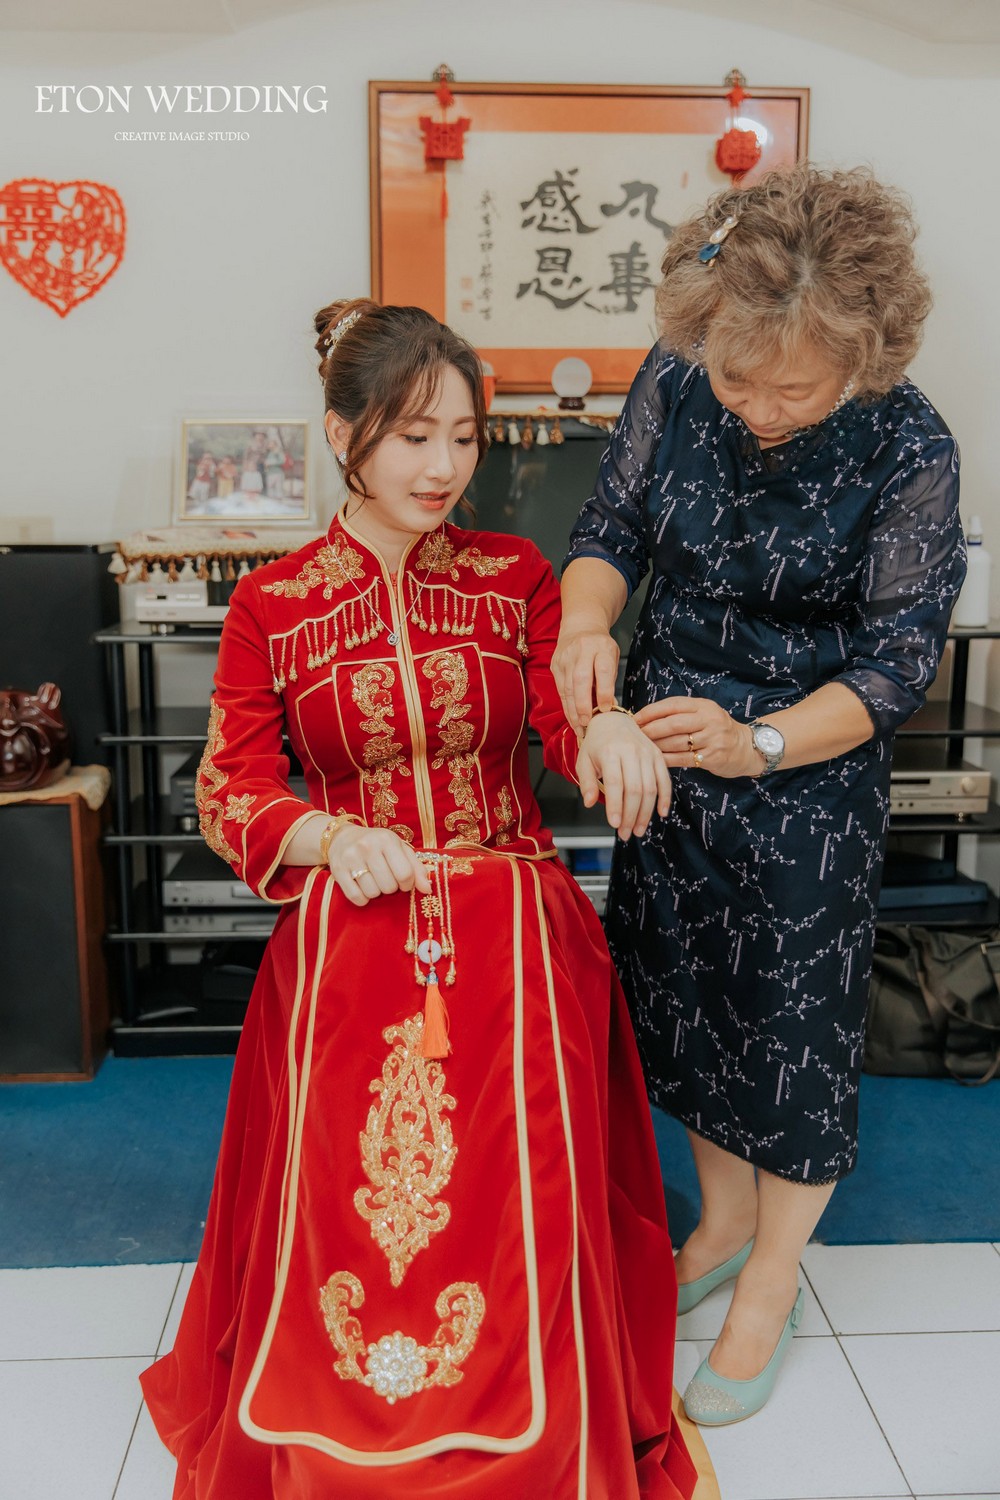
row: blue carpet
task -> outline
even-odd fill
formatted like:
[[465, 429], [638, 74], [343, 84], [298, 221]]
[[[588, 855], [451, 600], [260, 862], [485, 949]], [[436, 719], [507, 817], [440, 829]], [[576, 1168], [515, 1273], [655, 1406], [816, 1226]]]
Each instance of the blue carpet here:
[[[108, 1060], [92, 1083], [0, 1086], [0, 1267], [149, 1263], [194, 1259], [199, 1248], [232, 1065], [231, 1058]], [[972, 1091], [947, 1081], [863, 1078], [861, 1094], [861, 1148], [859, 1169], [838, 1188], [816, 1238], [830, 1244], [1000, 1240], [1000, 1082]], [[683, 1128], [658, 1111], [653, 1111], [674, 1240], [682, 1243], [697, 1217], [697, 1185]]]
[[0, 1085], [0, 1267], [15, 1267], [149, 1263], [195, 1259], [199, 1249], [232, 1068], [232, 1058], [108, 1059], [92, 1082]]
[[[856, 1170], [838, 1186], [813, 1239], [825, 1244], [910, 1243], [958, 1241], [999, 1241], [1000, 1225], [1000, 1081], [977, 1089], [938, 1079], [907, 1079], [864, 1076], [861, 1081], [859, 1162]], [[654, 1109], [654, 1124], [663, 1168], [671, 1232], [676, 1243], [681, 1244], [697, 1220], [698, 1187], [685, 1132], [676, 1121]]]

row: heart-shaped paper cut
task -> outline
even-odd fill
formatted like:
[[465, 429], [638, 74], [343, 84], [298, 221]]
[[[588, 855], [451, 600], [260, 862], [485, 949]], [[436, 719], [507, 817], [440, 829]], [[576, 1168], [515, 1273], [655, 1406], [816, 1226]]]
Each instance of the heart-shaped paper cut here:
[[87, 181], [53, 182], [40, 179], [22, 179], [7, 183], [0, 191], [0, 259], [7, 270], [32, 295], [53, 308], [61, 317], [101, 289], [120, 264], [124, 253], [126, 221], [124, 207], [118, 194], [109, 186]]

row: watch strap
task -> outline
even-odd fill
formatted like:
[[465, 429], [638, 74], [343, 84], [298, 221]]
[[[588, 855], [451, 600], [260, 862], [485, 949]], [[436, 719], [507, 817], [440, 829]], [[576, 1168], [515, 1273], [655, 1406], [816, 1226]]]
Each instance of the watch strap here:
[[[779, 766], [784, 756], [784, 739], [776, 729], [765, 720], [758, 719], [751, 722], [752, 741], [756, 751], [763, 759], [765, 773], [773, 773]], [[755, 731], [760, 727], [767, 727], [782, 738], [782, 750], [776, 755], [769, 755], [759, 743]]]

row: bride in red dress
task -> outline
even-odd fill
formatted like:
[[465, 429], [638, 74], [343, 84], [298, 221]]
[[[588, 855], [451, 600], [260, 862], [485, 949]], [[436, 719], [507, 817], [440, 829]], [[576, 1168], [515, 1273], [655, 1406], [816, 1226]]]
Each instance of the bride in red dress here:
[[[178, 1466], [174, 1500], [378, 1500], [399, 1493], [425, 1500], [688, 1500], [697, 1477], [671, 1413], [676, 1293], [658, 1162], [631, 1025], [597, 917], [557, 857], [532, 793], [525, 734], [529, 720], [541, 734], [547, 764], [578, 783], [591, 805], [604, 785], [609, 819], [623, 836], [642, 835], [657, 802], [665, 813], [670, 785], [660, 755], [626, 714], [596, 714], [580, 746], [565, 720], [548, 666], [559, 623], [558, 585], [532, 542], [446, 524], [487, 446], [486, 416], [477, 355], [427, 313], [364, 302], [334, 304], [316, 317], [330, 436], [350, 497], [325, 536], [240, 581], [225, 624], [198, 789], [204, 838], [261, 897], [284, 906], [267, 947], [241, 1036], [204, 1242], [173, 1351], [142, 1376], [147, 1405]], [[285, 736], [306, 772], [307, 802], [289, 791]]]

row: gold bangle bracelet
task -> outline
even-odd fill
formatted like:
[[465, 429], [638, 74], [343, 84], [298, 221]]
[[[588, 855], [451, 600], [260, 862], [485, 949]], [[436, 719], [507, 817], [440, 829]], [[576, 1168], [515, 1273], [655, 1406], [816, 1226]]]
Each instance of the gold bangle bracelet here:
[[320, 837], [319, 846], [318, 867], [328, 867], [330, 845], [336, 833], [347, 824], [358, 821], [351, 815], [340, 814], [329, 821]]
[[611, 706], [611, 708], [606, 710], [598, 708], [597, 712], [617, 712], [626, 715], [630, 717], [634, 717], [632, 711], [621, 705], [616, 703]]

